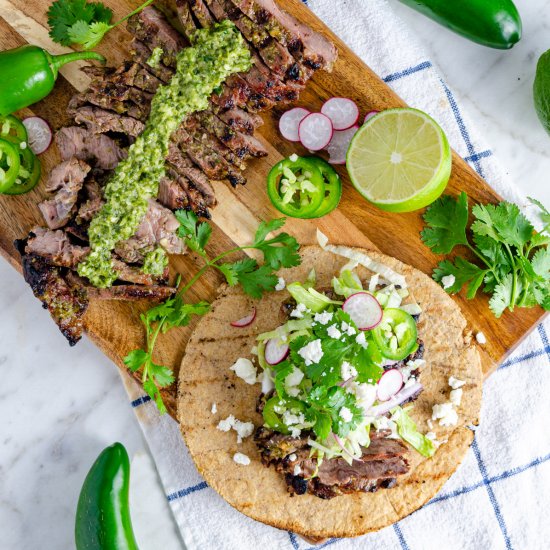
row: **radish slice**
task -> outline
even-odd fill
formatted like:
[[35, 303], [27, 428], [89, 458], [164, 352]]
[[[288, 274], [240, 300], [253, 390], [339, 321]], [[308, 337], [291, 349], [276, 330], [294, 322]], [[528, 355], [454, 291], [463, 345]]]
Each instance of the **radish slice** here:
[[366, 114], [368, 115], [365, 116], [364, 123], [365, 123], [372, 118], [377, 115], [380, 111], [373, 110]]
[[327, 147], [327, 151], [330, 155], [329, 162], [331, 164], [345, 164], [347, 152], [352, 139], [359, 128], [359, 126], [355, 125], [348, 129], [341, 131], [335, 131], [331, 140]]
[[374, 328], [381, 322], [383, 314], [382, 308], [377, 300], [373, 295], [366, 292], [359, 292], [348, 297], [342, 307], [343, 311], [349, 314], [351, 318], [360, 330], [369, 330]]
[[279, 130], [283, 137], [288, 140], [294, 142], [299, 142], [300, 140], [298, 130], [300, 124], [303, 119], [310, 114], [310, 111], [301, 107], [297, 107], [285, 112], [281, 117], [279, 121]]
[[378, 382], [377, 389], [377, 396], [379, 401], [387, 401], [399, 392], [403, 386], [403, 374], [397, 369], [390, 369], [384, 373]]
[[302, 145], [314, 153], [326, 147], [332, 139], [333, 131], [333, 126], [331, 121], [328, 117], [321, 113], [311, 113], [304, 118], [300, 123], [299, 128], [299, 137]]
[[255, 307], [254, 307], [251, 313], [248, 315], [236, 321], [229, 323], [234, 327], [243, 328], [250, 325], [255, 319], [256, 318], [256, 314], [257, 312]]
[[387, 401], [371, 408], [367, 410], [367, 415], [377, 417], [385, 414], [394, 408], [398, 406], [423, 390], [423, 385], [418, 382], [414, 384], [404, 388]]
[[23, 120], [23, 123], [27, 130], [28, 136], [28, 144], [33, 153], [40, 154], [46, 151], [49, 147], [52, 140], [52, 132], [48, 123], [43, 119], [34, 115], [33, 117], [29, 117]]
[[359, 109], [355, 103], [351, 99], [338, 97], [334, 97], [326, 101], [321, 108], [321, 112], [332, 120], [334, 130], [345, 130], [355, 125], [359, 117]]
[[277, 338], [272, 338], [267, 341], [265, 348], [265, 358], [266, 362], [270, 365], [275, 365], [280, 363], [287, 357], [289, 352], [289, 348], [288, 344]]

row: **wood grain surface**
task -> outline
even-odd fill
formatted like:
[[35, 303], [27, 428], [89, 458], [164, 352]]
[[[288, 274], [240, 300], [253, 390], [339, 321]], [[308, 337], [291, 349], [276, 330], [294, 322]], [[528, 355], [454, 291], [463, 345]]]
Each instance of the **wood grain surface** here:
[[[440, 259], [421, 243], [419, 233], [423, 226], [421, 212], [406, 214], [385, 213], [368, 204], [352, 187], [344, 167], [338, 167], [344, 183], [343, 199], [338, 210], [319, 221], [288, 220], [285, 230], [296, 236], [304, 244], [313, 243], [317, 226], [335, 243], [377, 248], [429, 274]], [[264, 115], [265, 124], [259, 130], [260, 138], [270, 153], [266, 158], [252, 162], [247, 171], [248, 184], [235, 190], [221, 185], [216, 190], [219, 203], [212, 215], [214, 230], [209, 251], [214, 254], [250, 241], [259, 220], [281, 216], [270, 204], [265, 192], [266, 174], [274, 163], [293, 153], [305, 153], [301, 146], [285, 141], [276, 129], [281, 112], [273, 111]], [[339, 58], [331, 74], [320, 72], [316, 74], [297, 104], [317, 111], [326, 99], [333, 96], [346, 96], [357, 102], [362, 112], [404, 106], [403, 101], [298, 0], [278, 0], [282, 6], [304, 22], [329, 36], [339, 48]], [[489, 375], [543, 317], [542, 309], [518, 309], [513, 313], [507, 312], [497, 321], [489, 310], [487, 297], [481, 296], [470, 302], [460, 295], [455, 298], [474, 331], [483, 331], [488, 342], [481, 349], [484, 372]], [[122, 369], [122, 359], [129, 351], [143, 345], [143, 334], [138, 315], [148, 306], [114, 302], [93, 302], [86, 316], [86, 334]], [[36, 205], [45, 195], [43, 188], [45, 177], [60, 159], [54, 146], [41, 157], [43, 172], [42, 182], [33, 192], [22, 196], [0, 196], [0, 253], [19, 271], [20, 259], [13, 245], [14, 239], [24, 236], [34, 224], [44, 224]], [[68, 50], [53, 43], [48, 36], [46, 12], [50, 2], [43, 0], [0, 0], [0, 49], [9, 49], [29, 42], [46, 48], [55, 54]], [[62, 69], [54, 92], [49, 97], [19, 114], [27, 116], [33, 113], [46, 119], [55, 130], [69, 122], [65, 109], [71, 94], [86, 87], [88, 79], [74, 64]], [[447, 192], [454, 195], [466, 190], [472, 201], [497, 202], [500, 197], [461, 158], [454, 154], [452, 175]], [[159, 339], [156, 359], [178, 370], [192, 326], [173, 330]], [[129, 34], [122, 26], [108, 34], [97, 50], [106, 56], [110, 65], [117, 65], [128, 56]], [[188, 293], [187, 300], [213, 299], [222, 280], [214, 273], [209, 273]], [[189, 255], [171, 258], [171, 271], [180, 273], [185, 281], [201, 266], [199, 258]], [[102, 0], [112, 8], [117, 20], [138, 5], [138, 1]], [[175, 385], [163, 392], [170, 414], [175, 415]], [[246, 312], [234, 312], [237, 318]], [[59, 344], [64, 343], [60, 333]]]

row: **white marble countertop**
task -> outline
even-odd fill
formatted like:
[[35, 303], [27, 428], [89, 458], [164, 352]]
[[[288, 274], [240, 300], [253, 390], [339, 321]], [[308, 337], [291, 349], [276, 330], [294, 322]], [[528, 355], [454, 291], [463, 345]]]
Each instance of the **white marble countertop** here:
[[[67, 346], [46, 312], [41, 309], [22, 279], [6, 262], [0, 259], [0, 327], [0, 369], [3, 375], [0, 390], [0, 416], [2, 423], [0, 442], [0, 524], [2, 528], [2, 548], [34, 549], [44, 547], [60, 550], [73, 548], [74, 515], [80, 487], [88, 469], [101, 449], [115, 441], [122, 441], [134, 459], [134, 470], [143, 481], [132, 495], [134, 524], [142, 550], [163, 547], [167, 550], [181, 547], [170, 520], [170, 514], [154, 476], [146, 446], [115, 367], [87, 340], [72, 349]], [[550, 0], [517, 0], [524, 22], [524, 40], [510, 52], [501, 52], [480, 47], [463, 40], [393, 1], [397, 10], [423, 39], [431, 58], [435, 59], [461, 104], [475, 121], [510, 176], [525, 193], [537, 197], [550, 207], [550, 188], [547, 184], [550, 167], [550, 139], [542, 129], [533, 110], [531, 88], [538, 56], [550, 46]]]

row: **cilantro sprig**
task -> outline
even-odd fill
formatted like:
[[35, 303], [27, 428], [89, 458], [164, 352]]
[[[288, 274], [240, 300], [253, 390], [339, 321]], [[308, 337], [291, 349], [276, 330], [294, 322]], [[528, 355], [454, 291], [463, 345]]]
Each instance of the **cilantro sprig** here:
[[85, 0], [55, 0], [47, 11], [50, 38], [56, 42], [65, 46], [69, 46], [73, 44], [80, 44], [85, 50], [90, 49], [98, 45], [106, 33], [122, 23], [135, 14], [139, 12], [154, 1], [149, 0], [121, 19], [111, 24], [113, 14], [112, 10], [100, 2], [89, 2]]
[[[179, 279], [177, 284], [178, 290], [176, 295], [159, 305], [150, 309], [140, 317], [145, 328], [146, 344], [145, 349], [132, 350], [123, 360], [131, 372], [141, 371], [143, 387], [146, 392], [155, 402], [162, 415], [166, 410], [160, 390], [169, 386], [174, 382], [174, 373], [169, 367], [157, 364], [154, 360], [154, 352], [158, 337], [173, 328], [187, 326], [194, 316], [206, 315], [210, 308], [210, 303], [202, 301], [194, 304], [185, 303], [183, 297], [208, 269], [215, 269], [221, 273], [230, 286], [240, 285], [245, 293], [255, 298], [261, 298], [264, 292], [273, 291], [278, 282], [278, 278], [275, 272], [282, 267], [293, 267], [300, 264], [299, 245], [295, 238], [283, 232], [269, 239], [269, 234], [282, 228], [286, 220], [282, 218], [260, 223], [253, 242], [249, 245], [230, 249], [210, 260], [206, 249], [212, 234], [212, 227], [206, 222], [201, 222], [193, 212], [180, 210], [174, 214], [180, 223], [178, 234], [185, 242], [189, 249], [198, 254], [205, 261], [203, 266], [183, 287]], [[261, 266], [254, 258], [244, 258], [232, 263], [224, 261], [228, 256], [246, 250], [256, 250], [262, 253], [264, 262]]]
[[467, 299], [473, 299], [480, 288], [491, 296], [489, 306], [498, 319], [506, 309], [513, 311], [515, 307], [531, 307], [538, 304], [546, 310], [550, 310], [550, 252], [547, 247], [550, 242], [550, 214], [540, 202], [530, 199], [532, 203], [539, 207], [544, 227], [540, 233], [536, 233], [532, 224], [521, 212], [517, 205], [507, 202], [496, 204], [475, 204], [471, 210], [474, 220], [468, 231], [469, 208], [467, 195], [463, 191], [457, 199], [447, 195], [440, 198], [428, 208], [424, 216], [427, 225], [421, 234], [423, 242], [437, 254], [449, 254], [458, 246], [463, 246], [475, 255], [480, 262], [473, 263], [460, 256], [453, 261], [448, 259], [441, 261], [434, 271], [433, 278], [440, 283], [444, 277], [453, 276], [447, 280], [454, 281], [445, 289], [453, 295], [465, 287]]

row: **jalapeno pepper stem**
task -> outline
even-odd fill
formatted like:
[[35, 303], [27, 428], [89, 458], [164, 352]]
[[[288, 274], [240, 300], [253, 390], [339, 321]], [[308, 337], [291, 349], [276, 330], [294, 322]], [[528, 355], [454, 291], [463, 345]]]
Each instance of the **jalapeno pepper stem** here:
[[101, 54], [94, 52], [71, 52], [69, 53], [55, 56], [51, 56], [51, 54], [48, 54], [49, 60], [48, 60], [53, 73], [56, 78], [57, 74], [61, 66], [75, 61], [93, 59], [105, 64], [105, 58]]

